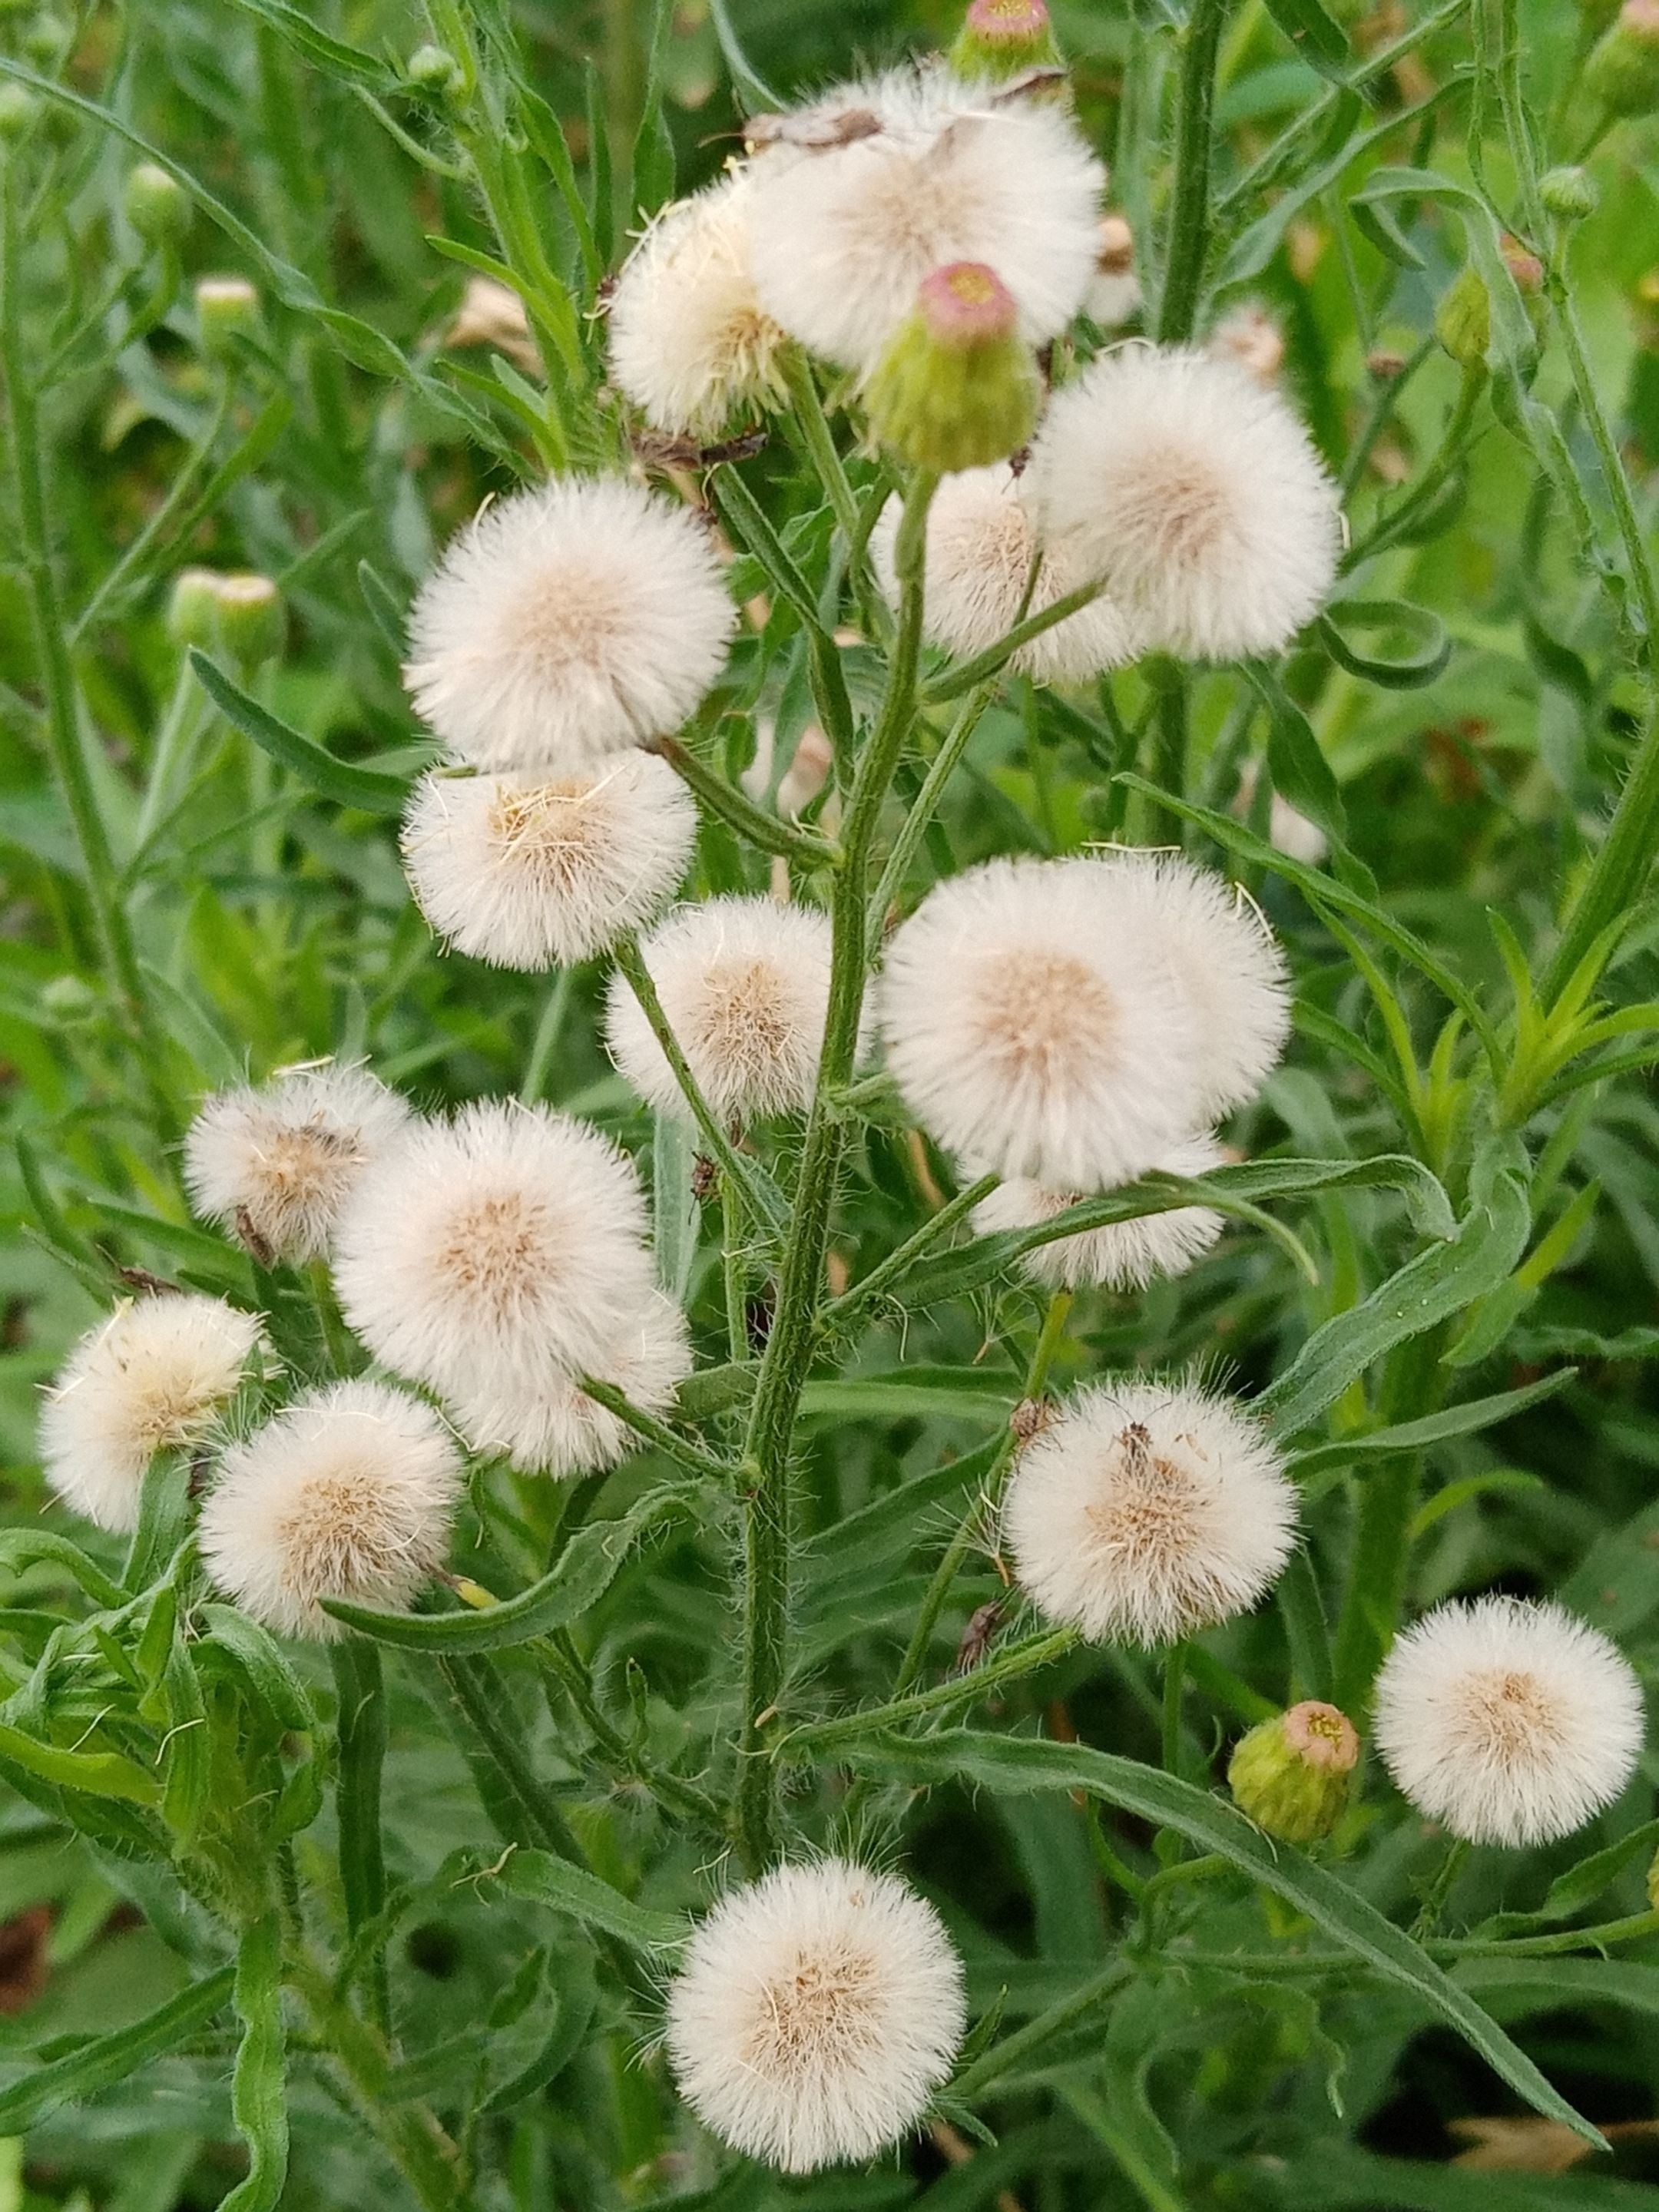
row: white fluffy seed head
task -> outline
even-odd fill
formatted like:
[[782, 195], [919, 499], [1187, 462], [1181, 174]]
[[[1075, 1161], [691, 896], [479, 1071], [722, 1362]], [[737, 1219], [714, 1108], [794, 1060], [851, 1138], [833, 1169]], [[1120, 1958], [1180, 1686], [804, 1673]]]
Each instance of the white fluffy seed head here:
[[218, 1412], [236, 1391], [261, 1334], [257, 1318], [206, 1296], [155, 1294], [124, 1305], [81, 1340], [45, 1397], [39, 1426], [42, 1462], [49, 1485], [70, 1507], [106, 1530], [130, 1531], [137, 1528], [143, 1474], [157, 1452], [193, 1448], [209, 1435]]
[[588, 1372], [647, 1299], [653, 1283], [644, 1203], [632, 1162], [595, 1129], [567, 1116], [512, 1102], [476, 1102], [448, 1121], [423, 1123], [359, 1181], [337, 1228], [334, 1272], [345, 1319], [377, 1357], [395, 1371], [446, 1395], [512, 1393], [547, 1375]]
[[1091, 860], [995, 860], [939, 884], [890, 939], [880, 988], [879, 1018], [890, 1068], [916, 1119], [947, 1149], [1006, 1176], [1030, 1178], [1054, 1190], [1108, 1188], [1142, 1174], [1201, 1120], [1200, 1041], [1192, 1002], [1176, 981], [1129, 881]]
[[[815, 1085], [827, 1007], [831, 959], [830, 918], [819, 910], [760, 896], [727, 896], [677, 908], [641, 944], [641, 951], [668, 1021], [704, 1097], [719, 1115], [743, 1122], [807, 1109]], [[611, 985], [605, 1034], [611, 1056], [624, 1078], [653, 1108], [683, 1116], [688, 1110], [670, 1066], [624, 977], [617, 974]]]
[[622, 270], [609, 305], [609, 362], [613, 380], [657, 430], [715, 439], [739, 416], [778, 407], [786, 397], [780, 353], [789, 340], [758, 301], [750, 267], [750, 210], [754, 187], [750, 173], [740, 170], [702, 192], [665, 208], [644, 233]]
[[1117, 852], [1094, 863], [1112, 873], [1144, 907], [1145, 919], [1180, 988], [1194, 1006], [1201, 1045], [1202, 1117], [1216, 1119], [1252, 1099], [1283, 1053], [1291, 1022], [1288, 969], [1272, 929], [1254, 903], [1220, 874], [1168, 854]]
[[1612, 1641], [1558, 1605], [1492, 1596], [1437, 1607], [1396, 1639], [1376, 1683], [1373, 1734], [1395, 1784], [1420, 1811], [1469, 1842], [1523, 1845], [1551, 1841], [1571, 1832], [1619, 1796], [1632, 1771], [1645, 1736], [1641, 1683]]
[[[1019, 1264], [1030, 1278], [1053, 1289], [1103, 1286], [1121, 1291], [1139, 1290], [1157, 1278], [1179, 1276], [1214, 1245], [1224, 1228], [1224, 1217], [1210, 1206], [1187, 1206], [1058, 1238], [1026, 1253]], [[974, 1210], [973, 1226], [981, 1236], [1038, 1226], [1073, 1206], [1083, 1194], [1054, 1192], [1026, 1179], [1005, 1182]], [[1225, 1155], [1214, 1139], [1204, 1134], [1173, 1146], [1155, 1162], [1157, 1170], [1187, 1176], [1200, 1176], [1222, 1164]]]
[[842, 2161], [867, 2160], [908, 2132], [949, 2073], [966, 2023], [962, 1966], [936, 1911], [900, 1879], [836, 1858], [781, 1867], [727, 1895], [701, 1923], [669, 1993], [665, 2039], [678, 2087], [702, 2121], [732, 2147], [792, 2173]]
[[587, 768], [613, 751], [674, 729], [692, 712], [721, 671], [734, 617], [714, 550], [700, 523], [663, 497], [621, 477], [560, 479], [487, 506], [453, 541], [416, 599], [410, 617], [411, 656], [404, 673], [418, 711], [459, 756], [483, 769], [563, 772]]
[[1059, 335], [1078, 310], [1096, 269], [1099, 199], [1105, 176], [1068, 113], [1055, 102], [1021, 98], [933, 70], [902, 72], [840, 88], [800, 115], [755, 160], [750, 222], [752, 269], [763, 305], [797, 339], [830, 359], [868, 374], [914, 307], [921, 282], [938, 268], [963, 260], [988, 265], [1015, 299], [1021, 337], [1035, 345]]
[[1085, 1390], [1065, 1407], [1023, 1452], [1004, 1500], [1002, 1526], [1020, 1584], [1046, 1618], [1077, 1626], [1091, 1640], [1158, 1648], [1247, 1610], [1267, 1590], [1290, 1555], [1297, 1506], [1279, 1455], [1259, 1423], [1235, 1401], [1189, 1385], [1127, 1382]]
[[452, 1437], [431, 1407], [403, 1392], [358, 1379], [308, 1393], [226, 1455], [198, 1524], [203, 1559], [215, 1583], [260, 1623], [284, 1635], [329, 1640], [343, 1632], [319, 1601], [335, 1597], [385, 1609], [404, 1610], [446, 1558], [453, 1508], [463, 1486], [463, 1465]]
[[[964, 659], [995, 644], [1018, 620], [1037, 543], [1021, 480], [1006, 463], [946, 475], [933, 495], [927, 520], [925, 626], [928, 640]], [[1137, 644], [1120, 611], [1103, 595], [1032, 640], [1014, 655], [1009, 665], [1042, 683], [1085, 681], [1135, 657]], [[1064, 547], [1044, 555], [1028, 612], [1039, 613], [1090, 579], [1074, 569]], [[884, 594], [896, 608], [896, 545], [899, 519], [897, 503], [890, 501], [872, 536], [871, 550]]]
[[696, 808], [684, 784], [665, 761], [632, 750], [553, 780], [514, 775], [428, 776], [417, 786], [402, 829], [402, 855], [414, 896], [435, 933], [460, 951], [501, 967], [532, 970], [587, 960], [640, 926], [671, 896], [688, 866], [696, 835]]
[[[447, 1401], [461, 1431], [475, 1452], [507, 1456], [523, 1472], [562, 1477], [609, 1469], [639, 1447], [635, 1432], [564, 1376], [550, 1373], [487, 1393], [455, 1390]], [[689, 1332], [680, 1308], [661, 1291], [653, 1290], [592, 1370], [594, 1379], [611, 1382], [647, 1413], [664, 1413], [692, 1367]]]
[[1080, 574], [1097, 575], [1144, 634], [1144, 645], [1189, 659], [1222, 660], [1280, 650], [1319, 609], [1334, 582], [1340, 536], [1336, 493], [1304, 428], [1280, 398], [1235, 362], [1196, 351], [1127, 345], [1097, 358], [1078, 380], [1056, 393], [1032, 447], [1030, 487], [1045, 543], [1065, 547]]
[[210, 1097], [190, 1127], [185, 1141], [183, 1173], [197, 1213], [233, 1228], [260, 1258], [300, 1261], [323, 1253], [341, 1206], [362, 1170], [402, 1137], [411, 1117], [405, 1102], [361, 1066], [329, 1064], [283, 1071], [260, 1089], [238, 1089]]

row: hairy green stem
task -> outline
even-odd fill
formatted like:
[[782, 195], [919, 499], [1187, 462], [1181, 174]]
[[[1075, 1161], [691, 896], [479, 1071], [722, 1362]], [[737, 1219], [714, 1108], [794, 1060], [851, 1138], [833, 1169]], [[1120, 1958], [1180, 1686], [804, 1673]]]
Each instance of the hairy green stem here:
[[1120, 1960], [1090, 1979], [1018, 2030], [999, 2041], [963, 2071], [950, 2085], [954, 2096], [969, 2101], [1068, 2027], [1088, 2015], [1132, 1977], [1133, 1968]]
[[614, 1774], [641, 1783], [669, 1814], [693, 1819], [718, 1830], [721, 1824], [721, 1812], [715, 1802], [696, 1786], [640, 1759], [599, 1706], [589, 1671], [566, 1631], [561, 1630], [544, 1638], [535, 1639], [532, 1648], [557, 1680], [592, 1736], [596, 1747]]
[[890, 851], [869, 904], [868, 932], [871, 957], [878, 950], [887, 916], [902, 890], [908, 866], [943, 797], [944, 792], [994, 694], [994, 685], [986, 684], [972, 691], [939, 746]]
[[757, 1386], [744, 1449], [745, 1526], [743, 1711], [737, 1814], [746, 1854], [756, 1869], [768, 1863], [777, 1850], [776, 1771], [762, 1738], [786, 1682], [791, 1508], [789, 1465], [794, 1421], [813, 1352], [834, 1187], [844, 1150], [847, 1123], [838, 1102], [854, 1064], [866, 975], [866, 918], [871, 850], [884, 803], [914, 717], [923, 602], [922, 556], [927, 514], [937, 479], [924, 471], [912, 480], [895, 552], [902, 605], [882, 708], [860, 755], [842, 832], [843, 860], [833, 887], [831, 982], [817, 1080], [805, 1132], [793, 1213], [779, 1279], [775, 1315]]
[[969, 1184], [931, 1215], [922, 1227], [871, 1270], [870, 1273], [824, 1308], [819, 1317], [822, 1334], [844, 1330], [870, 1304], [876, 1300], [996, 1188], [1000, 1178], [989, 1174]]
[[[381, 1778], [388, 1733], [386, 1695], [380, 1649], [367, 1638], [349, 1633], [330, 1647], [337, 1700], [337, 1763], [336, 1793], [339, 1865], [349, 1937], [354, 1937], [381, 1912], [386, 1901], [380, 1812]], [[384, 1950], [377, 1945], [368, 1965], [370, 2011], [384, 2033], [391, 2019]]]
[[1183, 343], [1192, 337], [1198, 310], [1209, 235], [1208, 214], [1217, 56], [1229, 0], [1194, 0], [1181, 36], [1182, 48], [1176, 137], [1174, 199], [1158, 325], [1158, 337], [1163, 343]]
[[834, 864], [839, 856], [836, 846], [814, 831], [803, 830], [761, 808], [702, 761], [678, 738], [668, 737], [656, 738], [650, 747], [672, 766], [690, 789], [712, 811], [737, 832], [766, 852], [819, 866]]
[[653, 1415], [634, 1404], [617, 1387], [600, 1379], [584, 1376], [580, 1383], [580, 1390], [691, 1474], [728, 1484], [736, 1470], [727, 1463], [706, 1452]]
[[1066, 1627], [1022, 1638], [1004, 1650], [931, 1689], [791, 1732], [778, 1743], [777, 1750], [822, 1753], [872, 1732], [904, 1726], [911, 1721], [935, 1717], [975, 1702], [1004, 1683], [1039, 1670], [1073, 1652], [1082, 1640], [1079, 1631]]
[[861, 532], [858, 501], [834, 442], [810, 360], [804, 349], [791, 343], [784, 349], [785, 378], [802, 440], [829, 499], [837, 525], [850, 551], [860, 553], [868, 532]]

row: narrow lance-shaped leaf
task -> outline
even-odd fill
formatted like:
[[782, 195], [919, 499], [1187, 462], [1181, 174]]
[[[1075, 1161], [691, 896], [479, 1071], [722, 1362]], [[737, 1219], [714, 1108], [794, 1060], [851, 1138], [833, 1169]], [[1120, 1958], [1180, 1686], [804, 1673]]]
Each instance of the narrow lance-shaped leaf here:
[[232, 1994], [235, 1970], [228, 1966], [185, 1989], [131, 2025], [87, 2043], [30, 2070], [0, 2088], [0, 2132], [8, 2136], [22, 2135], [57, 2106], [98, 2094], [128, 2077], [144, 2064], [188, 2041], [224, 2008]]
[[285, 2091], [285, 2042], [282, 2011], [282, 1944], [279, 1918], [271, 1911], [250, 1924], [242, 1935], [234, 1978], [234, 2003], [244, 2029], [232, 2080], [232, 2111], [237, 2129], [248, 2148], [251, 2170], [222, 2202], [219, 2212], [275, 2212], [284, 2189], [288, 2170], [289, 2125]]

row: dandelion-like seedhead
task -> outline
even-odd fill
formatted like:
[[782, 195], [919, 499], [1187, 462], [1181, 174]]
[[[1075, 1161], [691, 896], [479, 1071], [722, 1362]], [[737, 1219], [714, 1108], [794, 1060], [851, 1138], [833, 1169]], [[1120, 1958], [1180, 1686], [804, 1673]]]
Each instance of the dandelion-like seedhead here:
[[404, 673], [417, 709], [456, 754], [484, 770], [564, 773], [589, 768], [611, 752], [676, 729], [695, 708], [722, 670], [734, 617], [714, 546], [696, 519], [662, 497], [622, 477], [563, 478], [488, 506], [452, 541], [410, 611], [411, 658]]
[[1194, 659], [1222, 660], [1281, 650], [1323, 603], [1334, 582], [1340, 541], [1337, 495], [1304, 429], [1280, 398], [1237, 363], [1195, 350], [1127, 345], [1098, 357], [1076, 380], [1056, 393], [1031, 449], [1031, 491], [1045, 544], [1064, 549], [1079, 573], [1099, 576], [1149, 647]]
[[631, 750], [553, 781], [516, 775], [427, 776], [416, 788], [404, 821], [401, 849], [412, 890], [432, 928], [457, 950], [501, 967], [532, 970], [590, 959], [645, 922], [670, 897], [686, 872], [696, 836], [696, 809], [684, 786], [665, 761]]
[[340, 1220], [335, 1243], [335, 1277], [345, 1319], [386, 1367], [449, 1396], [514, 1391], [545, 1375], [589, 1372], [647, 1304], [653, 1289], [644, 1202], [632, 1161], [595, 1129], [565, 1115], [510, 1101], [470, 1103], [448, 1121], [418, 1124], [401, 1146], [363, 1174]]
[[206, 1438], [220, 1410], [236, 1391], [260, 1336], [258, 1319], [207, 1296], [157, 1293], [122, 1306], [81, 1340], [45, 1396], [40, 1423], [40, 1451], [47, 1482], [65, 1503], [103, 1528], [126, 1533], [137, 1526], [143, 1474], [158, 1452], [191, 1449]]
[[[1017, 623], [1038, 545], [1022, 482], [1007, 464], [952, 473], [939, 483], [929, 507], [926, 527], [924, 625], [929, 641], [966, 660], [995, 644]], [[1133, 658], [1138, 647], [1120, 611], [1103, 595], [1018, 648], [1009, 666], [1042, 683], [1085, 681]], [[1090, 579], [1073, 569], [1065, 550], [1044, 554], [1028, 612], [1039, 613]], [[871, 552], [884, 592], [896, 608], [900, 597], [895, 564], [899, 507], [890, 501], [872, 535]]]
[[[521, 1471], [558, 1478], [609, 1469], [639, 1446], [633, 1431], [565, 1376], [550, 1370], [483, 1392], [453, 1391], [447, 1402], [469, 1445], [479, 1454], [505, 1455]], [[645, 1412], [661, 1414], [671, 1407], [677, 1388], [693, 1368], [689, 1333], [682, 1310], [664, 1292], [653, 1290], [604, 1357], [592, 1364], [592, 1379], [611, 1383]]]
[[343, 1632], [319, 1601], [332, 1597], [386, 1609], [404, 1609], [443, 1562], [465, 1471], [454, 1442], [437, 1414], [418, 1399], [375, 1382], [357, 1379], [308, 1393], [225, 1455], [198, 1524], [203, 1559], [216, 1584], [262, 1624], [285, 1635], [328, 1640]]
[[1023, 338], [1036, 344], [1059, 335], [1076, 312], [1094, 272], [1103, 172], [1069, 115], [1054, 103], [1000, 95], [991, 85], [963, 83], [940, 69], [908, 70], [840, 88], [796, 117], [756, 159], [750, 230], [756, 288], [769, 313], [805, 346], [843, 365], [868, 374], [913, 307], [921, 283], [943, 264], [966, 260], [988, 264], [1014, 296]]
[[1191, 1003], [1177, 984], [1129, 879], [1090, 860], [993, 860], [937, 885], [890, 940], [879, 994], [879, 1020], [890, 1068], [916, 1119], [946, 1148], [1006, 1176], [1030, 1178], [1054, 1190], [1098, 1191], [1138, 1176], [1200, 1121], [1200, 1042]]
[[[1216, 1243], [1224, 1224], [1224, 1217], [1210, 1206], [1186, 1206], [1054, 1239], [1026, 1253], [1019, 1263], [1030, 1278], [1054, 1290], [1098, 1285], [1121, 1291], [1142, 1289], [1153, 1279], [1179, 1275]], [[1081, 1194], [1054, 1192], [1028, 1180], [1005, 1182], [975, 1209], [972, 1225], [981, 1236], [1040, 1226], [1078, 1202]], [[1224, 1164], [1224, 1152], [1212, 1137], [1198, 1136], [1172, 1146], [1154, 1163], [1156, 1170], [1186, 1176], [1200, 1176]]]
[[1642, 1687], [1630, 1663], [1607, 1637], [1558, 1605], [1491, 1596], [1439, 1606], [1397, 1638], [1376, 1681], [1373, 1734], [1394, 1781], [1420, 1811], [1469, 1842], [1521, 1845], [1551, 1841], [1571, 1833], [1621, 1793], [1645, 1738]]
[[699, 1926], [669, 1994], [666, 2042], [680, 2091], [707, 2125], [733, 2148], [793, 2173], [872, 2156], [912, 2129], [949, 2072], [966, 2022], [963, 1977], [957, 1954], [934, 1909], [897, 1878], [838, 1858], [783, 1866], [725, 1897]]
[[1202, 1120], [1214, 1120], [1253, 1099], [1283, 1053], [1291, 1020], [1288, 969], [1276, 938], [1259, 909], [1220, 874], [1170, 854], [1115, 853], [1097, 861], [1144, 903], [1147, 930], [1154, 935], [1179, 986], [1195, 1010], [1201, 1046]]
[[1005, 1497], [1001, 1524], [1020, 1584], [1046, 1618], [1079, 1627], [1091, 1640], [1160, 1648], [1247, 1610], [1264, 1595], [1284, 1566], [1295, 1537], [1296, 1501], [1278, 1454], [1260, 1423], [1235, 1401], [1191, 1385], [1127, 1382], [1087, 1389], [1065, 1405], [1023, 1452]]
[[698, 194], [665, 208], [647, 228], [621, 272], [609, 305], [609, 362], [613, 379], [654, 428], [667, 434], [714, 439], [740, 414], [777, 408], [787, 396], [781, 354], [788, 338], [759, 303], [750, 268], [750, 210], [754, 183], [740, 170]]
[[[706, 1100], [720, 1115], [745, 1121], [806, 1109], [816, 1083], [832, 964], [830, 918], [819, 910], [760, 896], [727, 896], [677, 908], [642, 942], [640, 949], [671, 1029]], [[611, 984], [605, 1030], [611, 1058], [633, 1088], [654, 1108], [682, 1117], [689, 1112], [672, 1069], [625, 978], [618, 973]]]
[[337, 1213], [362, 1170], [401, 1138], [411, 1119], [406, 1103], [362, 1066], [327, 1065], [283, 1071], [261, 1089], [236, 1089], [210, 1097], [190, 1127], [185, 1146], [184, 1178], [197, 1213], [232, 1228], [264, 1260], [305, 1261], [324, 1252]]

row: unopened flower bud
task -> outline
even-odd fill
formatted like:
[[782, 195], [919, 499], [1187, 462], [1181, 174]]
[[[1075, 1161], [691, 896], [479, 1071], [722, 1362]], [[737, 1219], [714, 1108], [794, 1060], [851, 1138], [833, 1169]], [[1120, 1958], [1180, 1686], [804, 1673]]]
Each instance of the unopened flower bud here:
[[908, 461], [942, 473], [981, 466], [1007, 456], [1027, 441], [1036, 417], [1040, 388], [1031, 354], [1017, 334], [1015, 301], [994, 270], [981, 264], [961, 260], [935, 270], [922, 282], [914, 313], [900, 328], [870, 380], [866, 395], [873, 427], [881, 439]]
[[1375, 349], [1367, 357], [1365, 367], [1370, 376], [1380, 381], [1391, 381], [1402, 374], [1407, 365], [1407, 356], [1395, 349]]
[[240, 340], [254, 337], [260, 326], [259, 300], [255, 288], [246, 280], [237, 276], [204, 277], [196, 285], [195, 295], [201, 350], [208, 359], [224, 364], [236, 360]]
[[177, 242], [189, 228], [191, 210], [189, 196], [169, 173], [157, 165], [147, 162], [137, 166], [127, 177], [122, 202], [126, 218], [137, 235], [152, 249]]
[[410, 54], [405, 65], [405, 78], [411, 88], [439, 101], [458, 92], [464, 82], [464, 70], [455, 57], [441, 46], [429, 43], [422, 45]]
[[1508, 234], [1503, 234], [1499, 242], [1500, 257], [1517, 289], [1528, 301], [1541, 292], [1544, 277], [1544, 265], [1537, 255]]
[[1060, 60], [1044, 0], [972, 0], [949, 57], [950, 67], [961, 77], [1004, 79], [1034, 67], [1057, 65]]
[[1546, 210], [1563, 221], [1578, 222], [1595, 213], [1599, 197], [1595, 184], [1586, 170], [1577, 166], [1562, 166], [1549, 170], [1540, 181], [1540, 196]]
[[1435, 333], [1441, 345], [1455, 362], [1465, 368], [1484, 366], [1491, 331], [1491, 305], [1486, 288], [1476, 268], [1469, 264], [1443, 296], [1435, 318]]
[[1351, 1721], [1334, 1705], [1307, 1700], [1250, 1729], [1236, 1747], [1228, 1771], [1229, 1786], [1240, 1808], [1267, 1834], [1288, 1842], [1307, 1844], [1330, 1834], [1345, 1808], [1360, 1747]]
[[185, 650], [193, 647], [212, 653], [218, 646], [218, 577], [214, 572], [202, 568], [191, 568], [181, 571], [174, 580], [167, 616], [167, 629], [174, 643]]
[[1615, 117], [1639, 116], [1659, 107], [1659, 0], [1625, 0], [1616, 19], [1593, 51], [1584, 70], [1585, 90], [1609, 114]]
[[216, 578], [218, 636], [227, 654], [246, 669], [253, 669], [278, 656], [286, 637], [286, 617], [279, 589], [271, 578], [255, 573], [237, 573]]
[[38, 116], [40, 104], [36, 95], [22, 84], [14, 81], [0, 83], [0, 143], [9, 144], [21, 141]]
[[25, 57], [37, 67], [44, 70], [54, 67], [65, 52], [73, 35], [72, 28], [61, 17], [43, 11], [26, 27], [21, 42]]

